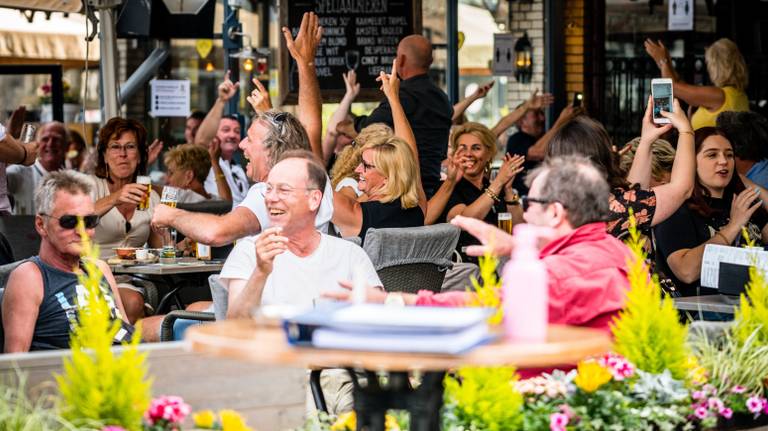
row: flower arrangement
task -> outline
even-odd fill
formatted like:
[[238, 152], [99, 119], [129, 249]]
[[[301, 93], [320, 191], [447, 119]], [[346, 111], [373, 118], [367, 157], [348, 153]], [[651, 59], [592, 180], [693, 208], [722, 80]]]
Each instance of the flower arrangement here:
[[[335, 416], [322, 412], [309, 416], [303, 426], [293, 431], [355, 431], [357, 423], [356, 413], [352, 411]], [[409, 429], [409, 420], [407, 412], [393, 411], [389, 411], [385, 416], [385, 431], [404, 431]]]
[[174, 431], [179, 430], [183, 421], [191, 412], [191, 407], [184, 402], [182, 398], [175, 396], [162, 396], [152, 400], [149, 407], [144, 414], [144, 431]]
[[499, 260], [488, 252], [483, 256], [479, 257], [479, 264], [480, 274], [483, 284], [482, 284], [472, 275], [471, 282], [474, 290], [467, 290], [473, 293], [467, 305], [477, 307], [485, 307], [494, 309], [496, 311], [488, 318], [488, 323], [492, 325], [498, 325], [502, 323], [503, 317], [502, 297], [501, 292], [502, 287], [501, 280], [497, 277], [496, 270]]
[[206, 410], [193, 414], [194, 426], [199, 429], [205, 429], [225, 431], [253, 431], [252, 428], [248, 427], [245, 421], [240, 414], [233, 410], [223, 410], [219, 411], [217, 416], [212, 410]]
[[[52, 93], [53, 87], [51, 81], [48, 81], [40, 86], [37, 90], [38, 100], [41, 105], [52, 103]], [[69, 81], [62, 78], [63, 103], [79, 103], [79, 97], [72, 93], [72, 87]]]

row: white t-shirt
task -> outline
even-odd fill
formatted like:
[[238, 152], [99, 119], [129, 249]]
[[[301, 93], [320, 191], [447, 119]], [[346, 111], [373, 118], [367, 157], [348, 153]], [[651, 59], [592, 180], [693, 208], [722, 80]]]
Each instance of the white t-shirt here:
[[177, 203], [196, 203], [203, 202], [208, 200], [207, 198], [190, 189], [178, 189], [177, 199]]
[[[262, 195], [261, 190], [266, 187], [266, 183], [255, 183], [249, 190], [244, 200], [238, 205], [247, 208], [255, 215], [259, 222], [262, 231], [271, 226], [271, 223], [269, 219], [264, 196]], [[322, 199], [315, 222], [315, 227], [322, 233], [328, 233], [328, 226], [333, 214], [333, 192], [330, 185], [330, 180], [327, 179]]]
[[[262, 305], [280, 305], [313, 306], [313, 301], [320, 297], [321, 292], [341, 289], [337, 283], [341, 280], [352, 280], [353, 267], [362, 267], [366, 283], [371, 286], [383, 286], [369, 257], [362, 248], [351, 242], [321, 233], [321, 239], [318, 248], [309, 256], [299, 257], [288, 251], [276, 256], [273, 263], [273, 271], [267, 279], [262, 296]], [[255, 241], [258, 236], [250, 236], [238, 241], [223, 266], [220, 276], [221, 282], [227, 290], [232, 279], [248, 280], [256, 266]]]
[[36, 209], [34, 203], [34, 194], [37, 187], [43, 178], [48, 172], [42, 165], [38, 159], [32, 166], [16, 165], [9, 166], [6, 171], [8, 193], [14, 197], [14, 205], [13, 214], [18, 215], [32, 215], [36, 214]]
[[[219, 158], [219, 164], [229, 186], [233, 200], [233, 208], [239, 205], [243, 200], [248, 192], [249, 182], [245, 172], [238, 164]], [[204, 184], [205, 191], [214, 196], [218, 196], [218, 188], [216, 184], [216, 179], [212, 167]]]
[[346, 177], [339, 182], [335, 187], [335, 191], [338, 192], [345, 187], [351, 187], [354, 191], [358, 197], [363, 193], [358, 189], [358, 181], [351, 177]]

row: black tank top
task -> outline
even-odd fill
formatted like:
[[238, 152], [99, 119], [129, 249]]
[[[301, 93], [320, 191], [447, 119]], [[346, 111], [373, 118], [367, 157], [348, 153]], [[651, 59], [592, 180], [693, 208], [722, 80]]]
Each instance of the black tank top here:
[[[62, 271], [46, 264], [40, 260], [39, 256], [35, 256], [30, 260], [39, 267], [42, 276], [44, 291], [43, 299], [39, 307], [38, 314], [30, 350], [69, 349], [70, 333], [77, 320], [77, 303], [86, 300], [87, 291], [79, 282], [76, 273]], [[106, 279], [102, 277], [100, 287], [110, 307], [113, 319], [122, 319], [111, 290]], [[115, 335], [115, 344], [128, 340], [133, 332], [133, 327], [123, 322], [121, 330]]]

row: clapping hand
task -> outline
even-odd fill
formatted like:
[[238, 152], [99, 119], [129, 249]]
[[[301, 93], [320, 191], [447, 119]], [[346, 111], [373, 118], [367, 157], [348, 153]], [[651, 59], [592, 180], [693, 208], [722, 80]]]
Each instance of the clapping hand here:
[[154, 139], [152, 143], [148, 149], [148, 156], [147, 165], [152, 165], [156, 161], [160, 154], [163, 148], [164, 143], [158, 139]]
[[644, 46], [646, 51], [653, 59], [657, 64], [663, 60], [669, 61], [669, 55], [668, 51], [665, 46], [660, 40], [654, 41], [650, 39], [646, 39], [644, 42]]
[[251, 92], [249, 96], [246, 97], [246, 99], [256, 112], [264, 112], [269, 111], [272, 107], [268, 92], [261, 82], [257, 78], [253, 78], [252, 81], [254, 83], [255, 87]]
[[225, 79], [218, 87], [218, 97], [220, 100], [225, 102], [231, 99], [236, 93], [239, 87], [239, 82], [233, 83], [230, 78], [231, 72], [228, 70], [225, 75]]
[[520, 173], [523, 169], [523, 164], [525, 160], [525, 157], [521, 155], [515, 155], [505, 154], [503, 162], [494, 181], [494, 183], [501, 185], [501, 189], [512, 182], [516, 175]]
[[295, 38], [292, 36], [291, 31], [288, 27], [283, 27], [282, 30], [286, 43], [288, 49], [292, 57], [299, 66], [312, 66], [315, 56], [317, 48], [322, 38], [322, 28], [319, 24], [318, 16], [312, 12], [307, 12], [303, 15], [299, 30]]
[[400, 81], [396, 74], [397, 66], [397, 59], [395, 58], [392, 65], [392, 73], [388, 74], [381, 70], [379, 76], [375, 79], [381, 82], [381, 88], [388, 100], [399, 100], [399, 95]]

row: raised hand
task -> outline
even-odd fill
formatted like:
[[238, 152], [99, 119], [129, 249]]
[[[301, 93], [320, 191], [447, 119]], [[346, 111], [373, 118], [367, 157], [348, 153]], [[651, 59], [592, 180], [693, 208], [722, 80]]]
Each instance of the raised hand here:
[[22, 129], [26, 112], [26, 107], [22, 105], [15, 109], [11, 114], [7, 121], [6, 128], [6, 133], [15, 138], [19, 140]]
[[225, 102], [231, 99], [236, 93], [239, 86], [239, 82], [233, 83], [230, 78], [231, 72], [228, 70], [225, 75], [225, 79], [218, 87], [218, 97], [220, 100]]
[[360, 91], [360, 85], [357, 81], [356, 76], [356, 72], [353, 70], [349, 70], [347, 73], [343, 73], [342, 76], [343, 77], [346, 89], [345, 96], [350, 98], [353, 100], [357, 97]]
[[251, 92], [249, 96], [246, 97], [246, 99], [256, 112], [264, 112], [269, 111], [272, 107], [271, 101], [267, 90], [259, 80], [253, 77], [252, 82], [254, 83], [255, 87]]
[[734, 195], [731, 207], [729, 224], [736, 227], [740, 230], [747, 224], [754, 213], [762, 204], [763, 201], [758, 199], [760, 192], [758, 188], [749, 188], [736, 195]]
[[451, 181], [455, 183], [459, 182], [463, 177], [464, 171], [464, 160], [465, 158], [462, 153], [457, 153], [452, 157], [447, 159], [447, 168], [446, 172], [447, 180]]
[[539, 94], [539, 90], [537, 87], [526, 102], [524, 106], [529, 110], [533, 110], [540, 109], [546, 107], [550, 105], [554, 102], [554, 97], [551, 93], [547, 93]]
[[382, 85], [380, 89], [383, 91], [388, 100], [399, 100], [399, 95], [400, 81], [395, 72], [397, 69], [397, 59], [393, 60], [392, 73], [388, 74], [381, 70], [379, 76], [376, 80], [381, 82]]
[[316, 50], [322, 38], [322, 27], [319, 26], [319, 21], [317, 15], [312, 12], [307, 12], [303, 15], [300, 27], [295, 39], [291, 34], [291, 30], [287, 27], [283, 27], [282, 30], [286, 43], [288, 49], [292, 57], [299, 65], [308, 66], [312, 66], [314, 61]]
[[479, 99], [485, 97], [488, 93], [495, 83], [495, 79], [477, 88], [470, 97], [474, 99]]
[[673, 112], [661, 111], [661, 115], [671, 121], [671, 125], [676, 128], [680, 132], [694, 132], [689, 119], [686, 114], [682, 109], [677, 98], [673, 99]]
[[148, 149], [148, 159], [147, 164], [150, 165], [156, 161], [160, 154], [163, 148], [164, 143], [158, 139], [154, 139], [152, 143]]
[[255, 246], [257, 261], [257, 268], [265, 276], [271, 274], [275, 257], [287, 250], [288, 238], [280, 235], [282, 232], [282, 227], [276, 226], [264, 230], [256, 241]]
[[[643, 118], [641, 132], [641, 142], [650, 143], [654, 142], [667, 132], [673, 127], [672, 124], [658, 125], [653, 122], [653, 101], [652, 96], [649, 96], [647, 106]], [[679, 104], [674, 110], [679, 110]], [[690, 130], [689, 126], [688, 130]]]
[[525, 157], [521, 155], [514, 155], [506, 154], [502, 165], [499, 170], [494, 182], [502, 186], [503, 187], [512, 182], [517, 174], [519, 174], [523, 169], [523, 164], [525, 160]]
[[654, 41], [650, 39], [646, 39], [644, 42], [644, 47], [649, 56], [653, 58], [657, 65], [663, 60], [665, 61], [669, 61], [669, 55], [668, 51], [665, 46], [660, 40]]
[[218, 163], [221, 156], [221, 142], [218, 137], [214, 137], [211, 142], [208, 148], [209, 155], [212, 163]]

